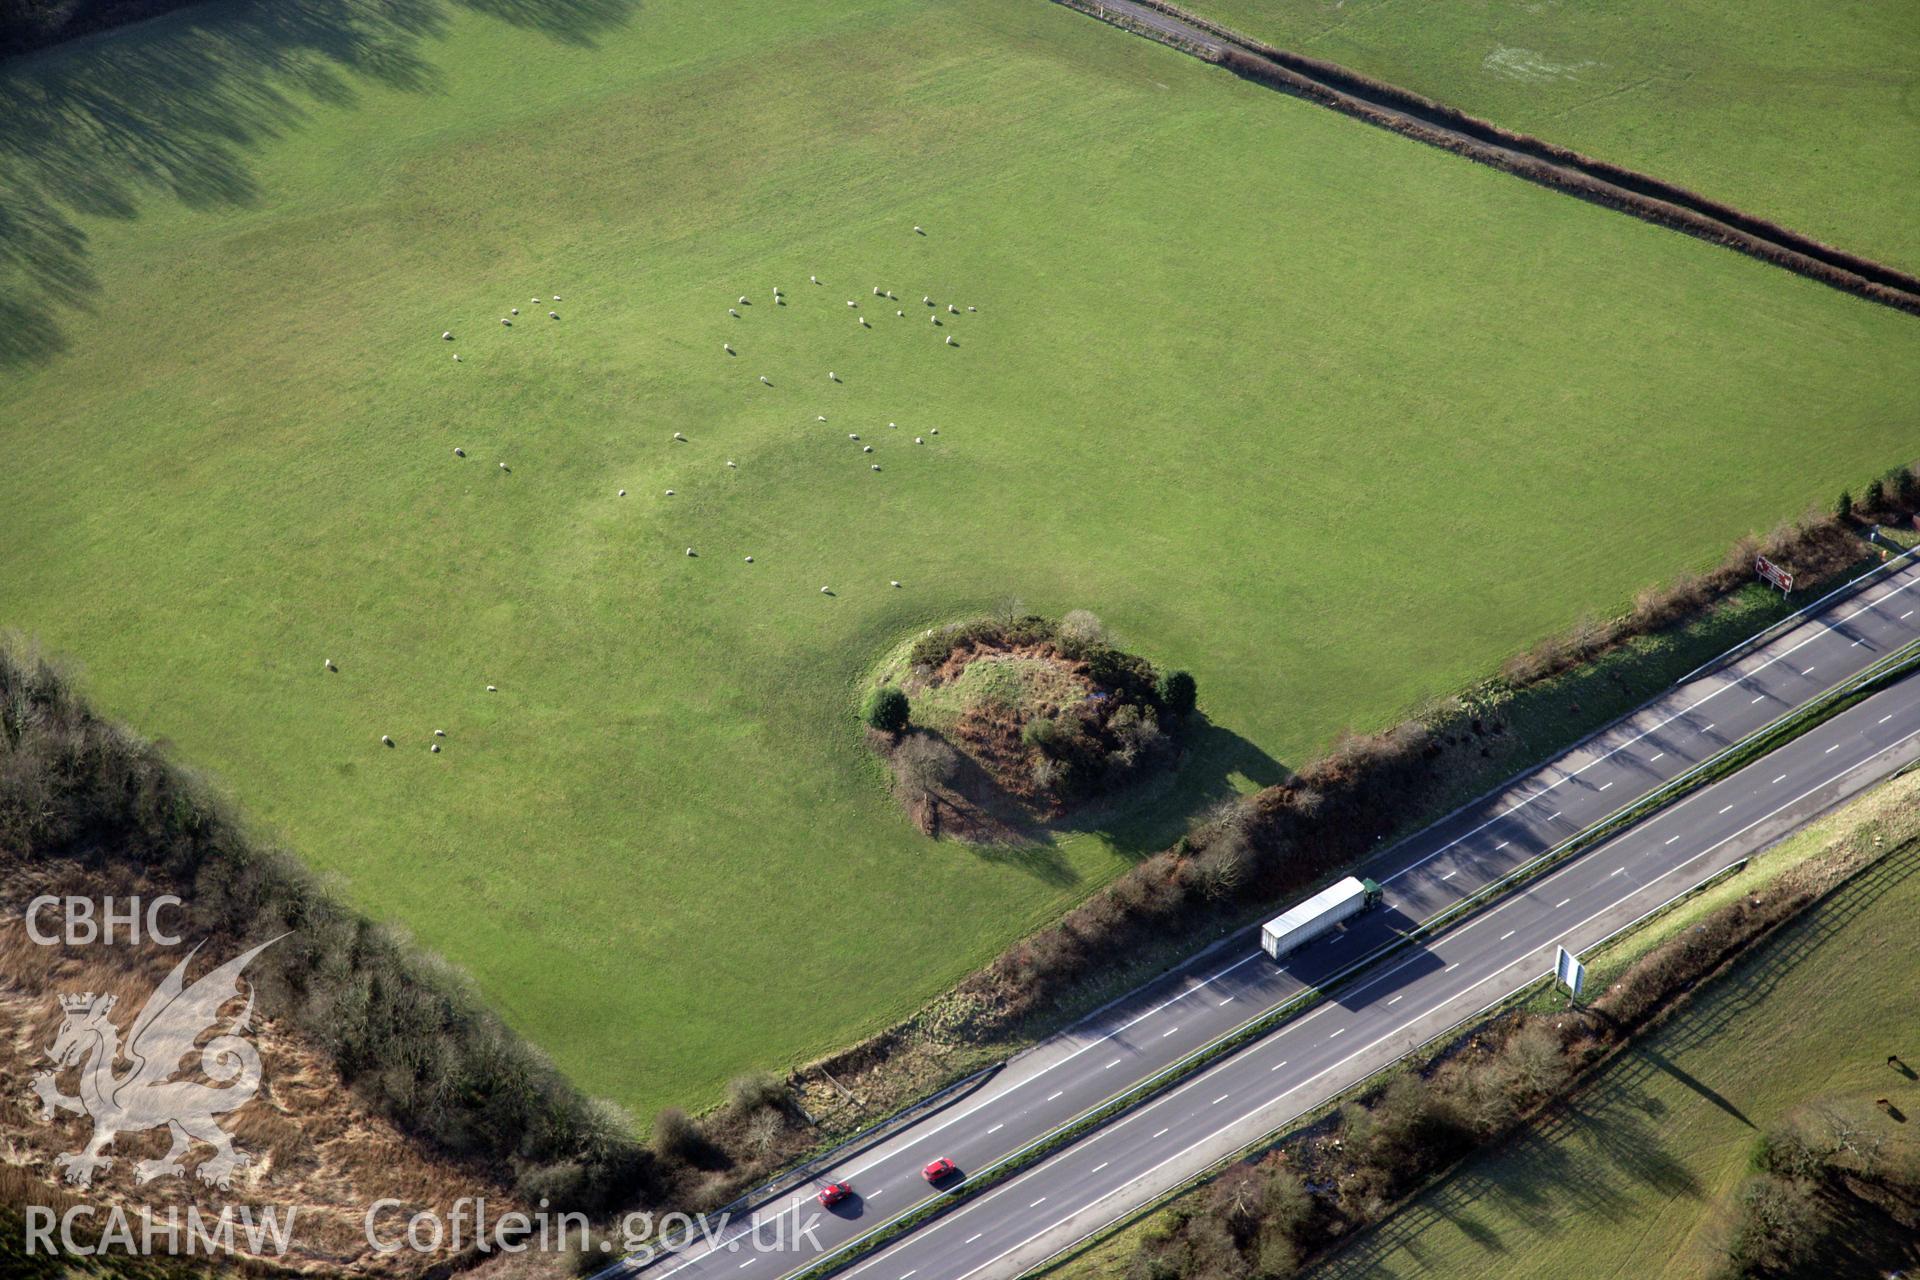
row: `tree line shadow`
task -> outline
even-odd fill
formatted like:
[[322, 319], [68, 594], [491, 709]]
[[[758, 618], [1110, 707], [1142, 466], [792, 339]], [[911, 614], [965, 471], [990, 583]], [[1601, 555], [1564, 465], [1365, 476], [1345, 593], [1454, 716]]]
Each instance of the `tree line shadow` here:
[[[1655, 1076], [1667, 1075], [1752, 1129], [1753, 1122], [1709, 1083], [1678, 1067], [1672, 1059], [1724, 1036], [1737, 1018], [1766, 1001], [1787, 974], [1835, 938], [1862, 912], [1920, 868], [1920, 847], [1910, 846], [1883, 857], [1704, 990], [1642, 1044], [1613, 1061], [1596, 1080], [1499, 1147], [1469, 1158], [1426, 1191], [1313, 1270], [1314, 1277], [1415, 1275], [1427, 1262], [1431, 1232], [1451, 1226], [1497, 1258], [1509, 1251], [1495, 1224], [1517, 1224], [1527, 1231], [1545, 1236], [1564, 1229], [1570, 1213], [1593, 1214], [1612, 1224], [1626, 1222], [1641, 1210], [1633, 1189], [1645, 1185], [1669, 1197], [1701, 1198], [1706, 1193], [1692, 1173], [1669, 1149], [1662, 1123], [1667, 1108], [1651, 1087]], [[1885, 1051], [1863, 1042], [1856, 1049], [1879, 1060]]]
[[64, 314], [93, 307], [99, 288], [81, 218], [136, 219], [143, 199], [173, 199], [190, 208], [245, 208], [259, 198], [249, 158], [263, 145], [303, 125], [314, 107], [337, 109], [354, 105], [358, 81], [425, 95], [440, 91], [442, 78], [423, 47], [444, 33], [455, 8], [474, 11], [572, 46], [594, 47], [597, 37], [628, 22], [640, 0], [304, 0], [298, 4], [229, 0], [161, 18], [132, 32], [110, 33], [0, 64], [0, 369], [41, 363], [65, 349]]

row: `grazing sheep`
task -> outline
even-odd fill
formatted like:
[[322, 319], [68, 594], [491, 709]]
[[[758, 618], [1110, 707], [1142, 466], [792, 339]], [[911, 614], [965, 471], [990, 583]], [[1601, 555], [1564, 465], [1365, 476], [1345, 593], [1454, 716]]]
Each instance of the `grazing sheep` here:
[[461, 358], [459, 354], [455, 353], [452, 358], [454, 362], [460, 362]]
[[823, 423], [829, 420], [827, 418], [825, 415], [817, 415], [817, 420]]
[[855, 441], [861, 439], [857, 433], [849, 433], [848, 439]]
[[736, 468], [737, 466], [736, 462], [732, 460], [728, 460], [725, 465], [729, 468]]
[[738, 305], [744, 306], [746, 305], [750, 305], [748, 297], [743, 295], [738, 300]]
[[820, 282], [816, 276], [810, 275], [809, 280], [814, 284], [819, 286]]
[[904, 310], [896, 310], [896, 317], [904, 317]]
[[486, 691], [490, 693], [497, 692], [497, 686], [489, 683], [486, 687]]
[[740, 314], [737, 309], [729, 308], [728, 314], [734, 318], [739, 318]]
[[858, 324], [862, 327], [870, 327], [869, 323], [863, 316], [858, 318]]
[[915, 436], [914, 441], [915, 445], [920, 445], [924, 444], [924, 437]]
[[557, 295], [553, 295], [552, 301], [557, 304], [561, 302], [562, 300], [561, 296]]
[[549, 314], [550, 319], [556, 320], [559, 318], [557, 312], [550, 311]]
[[443, 738], [447, 736], [444, 729], [436, 729], [433, 736]]
[[466, 455], [464, 449], [459, 447], [455, 447], [453, 452], [456, 457], [464, 458]]
[[923, 303], [930, 306], [933, 305], [932, 299], [928, 296], [923, 295]]
[[687, 547], [685, 553], [689, 557], [695, 557], [696, 553], [694, 547]]
[[433, 753], [438, 753], [442, 750], [440, 744], [436, 743], [430, 745], [430, 751]]
[[967, 310], [971, 313], [977, 312], [977, 306], [970, 306]]
[[512, 316], [516, 316], [520, 313], [518, 307], [509, 309]]
[[831, 591], [829, 587], [823, 585], [820, 589], [820, 594], [832, 595]]
[[888, 426], [893, 429], [897, 429], [897, 423], [889, 422]]
[[934, 428], [929, 430], [929, 434], [938, 436], [939, 432], [939, 428]]
[[729, 342], [723, 342], [723, 350], [730, 355], [736, 354], [731, 346]]
[[451, 331], [444, 331], [442, 335], [443, 340], [452, 340], [453, 338]]
[[380, 740], [384, 746], [394, 747], [394, 740], [388, 735], [382, 733]]
[[881, 466], [877, 463], [871, 465], [871, 470], [877, 472], [881, 471]]
[[507, 327], [511, 327], [511, 320], [507, 318], [501, 318], [501, 324]]
[[330, 658], [323, 658], [323, 665], [324, 669], [331, 672], [337, 671], [337, 667]]
[[890, 585], [896, 589], [901, 587], [901, 583], [897, 580], [890, 580]]
[[500, 462], [498, 465], [500, 470], [504, 472], [509, 472], [510, 469], [506, 463]]
[[827, 376], [830, 381], [838, 382], [837, 374], [832, 371], [828, 371]]
[[872, 289], [873, 296], [880, 297], [885, 296], [882, 290], [877, 286]]
[[754, 558], [751, 554], [744, 557], [744, 562], [750, 564], [754, 562]]
[[846, 305], [850, 308], [857, 308], [857, 302], [853, 300], [848, 300]]
[[947, 335], [945, 338], [946, 345], [953, 346], [957, 345], [955, 338], [951, 335]]
[[543, 300], [541, 298], [536, 296], [531, 299], [531, 303], [538, 304]]
[[685, 442], [686, 439], [682, 432], [675, 431], [672, 437], [674, 441]]
[[627, 494], [627, 491], [623, 488], [618, 490], [617, 496], [624, 498]]
[[770, 381], [765, 375], [761, 375], [758, 380], [770, 387], [772, 385]]
[[897, 300], [897, 296], [893, 292], [889, 290], [886, 295], [887, 298], [891, 300]]
[[921, 226], [915, 225], [913, 228], [914, 233], [917, 234], [924, 235], [925, 234]]
[[952, 304], [948, 304], [947, 311], [950, 314], [959, 314], [958, 308]]
[[675, 496], [675, 490], [669, 488], [664, 491], [667, 497]]
[[870, 445], [863, 446], [863, 453], [869, 453], [873, 452], [873, 447]]

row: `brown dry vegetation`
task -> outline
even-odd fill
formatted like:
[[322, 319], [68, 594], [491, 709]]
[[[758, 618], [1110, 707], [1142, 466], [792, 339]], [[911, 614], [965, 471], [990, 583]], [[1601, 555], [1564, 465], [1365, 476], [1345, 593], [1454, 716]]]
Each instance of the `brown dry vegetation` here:
[[[227, 1192], [206, 1187], [191, 1175], [211, 1150], [200, 1145], [184, 1160], [188, 1174], [135, 1185], [132, 1163], [164, 1154], [168, 1144], [164, 1130], [121, 1134], [109, 1150], [115, 1161], [84, 1194], [87, 1204], [160, 1212], [197, 1203], [207, 1213], [231, 1202], [296, 1212], [293, 1247], [281, 1262], [293, 1270], [323, 1274], [415, 1275], [450, 1258], [447, 1252], [381, 1255], [366, 1243], [361, 1217], [375, 1199], [401, 1200], [408, 1214], [427, 1207], [446, 1213], [459, 1197], [484, 1196], [500, 1213], [521, 1207], [480, 1164], [464, 1167], [429, 1150], [358, 1099], [317, 1044], [281, 1019], [257, 1018], [250, 1037], [261, 1055], [263, 1081], [255, 1098], [221, 1122], [253, 1160]], [[125, 872], [90, 871], [66, 862], [26, 864], [8, 860], [0, 890], [0, 1075], [8, 1179], [0, 1187], [0, 1203], [16, 1210], [33, 1203], [61, 1211], [72, 1199], [52, 1163], [55, 1154], [80, 1150], [92, 1132], [92, 1120], [62, 1112], [45, 1125], [27, 1082], [51, 1065], [44, 1057], [63, 1015], [56, 996], [83, 991], [116, 995], [115, 1021], [124, 1027], [186, 950], [146, 945], [41, 946], [27, 937], [25, 903], [41, 892], [95, 898], [166, 892], [168, 886]], [[223, 949], [196, 962], [188, 979], [229, 958]], [[76, 1068], [58, 1075], [64, 1093], [76, 1093]]]

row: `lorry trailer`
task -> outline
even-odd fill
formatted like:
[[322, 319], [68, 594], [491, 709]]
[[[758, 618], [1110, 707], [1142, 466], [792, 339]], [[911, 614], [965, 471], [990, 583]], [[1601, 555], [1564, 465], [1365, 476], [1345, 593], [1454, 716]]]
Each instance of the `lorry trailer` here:
[[1261, 947], [1268, 955], [1276, 960], [1380, 900], [1382, 887], [1372, 880], [1349, 876], [1315, 894], [1264, 925], [1261, 932]]

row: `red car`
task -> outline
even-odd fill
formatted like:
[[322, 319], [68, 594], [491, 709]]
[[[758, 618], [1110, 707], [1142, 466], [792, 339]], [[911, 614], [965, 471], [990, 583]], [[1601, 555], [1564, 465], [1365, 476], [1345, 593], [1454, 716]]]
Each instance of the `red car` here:
[[817, 1199], [821, 1206], [829, 1208], [844, 1200], [852, 1194], [852, 1187], [846, 1183], [828, 1183], [820, 1189], [817, 1195]]
[[936, 1184], [958, 1172], [957, 1168], [952, 1161], [946, 1158], [939, 1158], [925, 1166], [923, 1170], [923, 1176], [929, 1184]]

